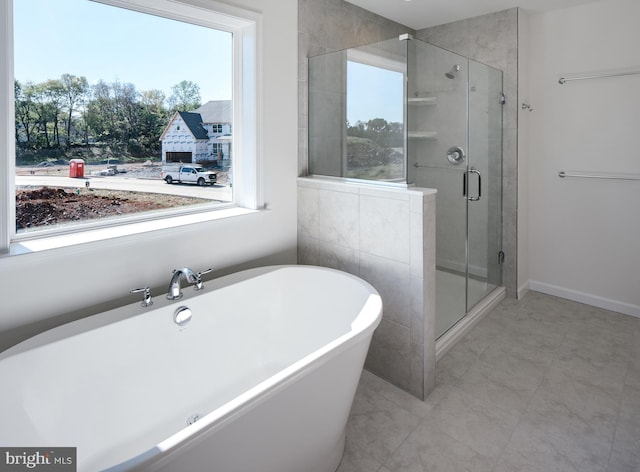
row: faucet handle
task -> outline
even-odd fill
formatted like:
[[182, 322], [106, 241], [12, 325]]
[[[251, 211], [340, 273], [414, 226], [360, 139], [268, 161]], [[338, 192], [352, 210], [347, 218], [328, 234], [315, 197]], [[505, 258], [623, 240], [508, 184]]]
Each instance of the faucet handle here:
[[143, 307], [147, 307], [153, 305], [153, 302], [151, 298], [150, 287], [142, 287], [144, 288], [139, 288], [130, 290], [130, 294], [137, 293], [143, 293], [143, 301], [141, 302], [141, 306]]
[[212, 272], [213, 268], [210, 268], [196, 273], [196, 282], [194, 288], [196, 290], [200, 290], [203, 288], [202, 275]]

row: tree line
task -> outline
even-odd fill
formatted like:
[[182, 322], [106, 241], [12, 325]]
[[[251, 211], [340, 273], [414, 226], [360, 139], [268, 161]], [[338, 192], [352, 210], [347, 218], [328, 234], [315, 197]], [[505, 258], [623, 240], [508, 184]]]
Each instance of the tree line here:
[[347, 121], [347, 158], [349, 168], [353, 169], [392, 164], [402, 159], [404, 142], [404, 128], [402, 123], [396, 122], [389, 122], [382, 118], [374, 118], [366, 122], [358, 121], [352, 126]]
[[15, 80], [15, 136], [17, 149], [33, 151], [59, 149], [63, 151], [79, 146], [107, 144], [120, 151], [136, 157], [156, 157], [160, 155], [161, 145], [159, 138], [173, 113], [178, 110], [183, 111], [193, 110], [201, 105], [200, 90], [196, 83], [185, 80], [173, 86], [169, 97], [162, 91], [157, 89], [138, 91], [134, 84], [116, 81], [109, 83], [101, 80], [94, 85], [90, 85], [85, 77], [68, 74], [64, 74], [59, 78], [38, 83]]
[[388, 122], [382, 118], [374, 118], [366, 122], [358, 121], [354, 125], [350, 125], [347, 121], [347, 135], [353, 137], [368, 139], [377, 145], [383, 148], [393, 148], [402, 147], [404, 143], [404, 131], [403, 124], [398, 122]]

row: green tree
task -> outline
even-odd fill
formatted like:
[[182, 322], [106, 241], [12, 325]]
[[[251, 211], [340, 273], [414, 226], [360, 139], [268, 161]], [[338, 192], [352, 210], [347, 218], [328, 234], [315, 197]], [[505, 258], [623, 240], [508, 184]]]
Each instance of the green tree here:
[[[14, 86], [15, 108], [16, 132], [16, 141], [18, 145], [24, 145], [24, 147], [28, 147], [32, 145], [33, 137], [33, 130], [36, 125], [35, 120], [35, 104], [33, 100], [33, 94], [34, 88], [31, 82], [23, 84], [15, 79]], [[23, 133], [24, 139], [20, 138]]]
[[157, 90], [141, 91], [141, 100], [140, 119], [138, 131], [137, 142], [140, 146], [142, 151], [154, 156], [160, 155], [161, 145], [159, 138], [167, 124], [169, 119], [169, 111], [164, 107], [165, 97], [164, 92]]
[[26, 91], [32, 98], [34, 105], [34, 116], [37, 123], [38, 134], [35, 145], [39, 147], [51, 148], [56, 141], [57, 137], [56, 135], [60, 112], [60, 106], [61, 98], [59, 94], [60, 88], [53, 79], [48, 81], [36, 84], [30, 84]]
[[43, 83], [43, 92], [49, 108], [50, 117], [52, 124], [52, 131], [54, 143], [56, 147], [60, 147], [60, 132], [59, 127], [63, 110], [64, 96], [64, 90], [62, 82], [56, 79], [50, 79]]
[[184, 80], [175, 85], [171, 89], [172, 93], [169, 99], [169, 106], [174, 111], [189, 111], [199, 107], [201, 104], [200, 90], [199, 85], [191, 81]]
[[71, 134], [73, 115], [76, 109], [86, 98], [89, 86], [86, 78], [64, 73], [61, 77], [60, 81], [62, 85], [62, 92], [64, 95], [66, 102], [67, 113], [66, 134], [66, 144], [69, 149], [71, 145]]
[[114, 100], [112, 96], [111, 87], [105, 82], [101, 80], [91, 88], [91, 97], [87, 106], [86, 116], [85, 120], [95, 136], [96, 140], [108, 142], [113, 138], [112, 132], [116, 125]]
[[164, 103], [167, 97], [163, 91], [155, 89], [144, 91], [140, 92], [140, 100], [143, 105], [158, 112], [165, 112]]
[[138, 94], [134, 85], [130, 83], [121, 83], [116, 81], [112, 85], [113, 95], [115, 102], [116, 115], [118, 127], [112, 132], [119, 137], [122, 142], [127, 142], [135, 134], [139, 118]]
[[[112, 83], [100, 81], [92, 87], [88, 85], [86, 78], [64, 73], [59, 80], [48, 80], [41, 83], [21, 82], [16, 80], [14, 84], [15, 100], [15, 136], [17, 147], [33, 149], [60, 147], [65, 137], [68, 150], [74, 140], [74, 132], [83, 135], [83, 141], [88, 144], [92, 140], [98, 143], [108, 143], [114, 148], [139, 156], [157, 156], [161, 150], [159, 138], [169, 119], [170, 112], [165, 106], [165, 94], [159, 90], [138, 92], [133, 84], [116, 81]], [[193, 101], [190, 107], [198, 105]]]

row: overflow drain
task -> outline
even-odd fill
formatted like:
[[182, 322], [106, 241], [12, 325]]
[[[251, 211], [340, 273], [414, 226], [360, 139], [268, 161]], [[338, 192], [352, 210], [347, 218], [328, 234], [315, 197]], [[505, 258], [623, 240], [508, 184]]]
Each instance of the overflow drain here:
[[196, 414], [189, 416], [187, 420], [187, 425], [191, 425], [198, 421], [200, 419], [200, 415]]

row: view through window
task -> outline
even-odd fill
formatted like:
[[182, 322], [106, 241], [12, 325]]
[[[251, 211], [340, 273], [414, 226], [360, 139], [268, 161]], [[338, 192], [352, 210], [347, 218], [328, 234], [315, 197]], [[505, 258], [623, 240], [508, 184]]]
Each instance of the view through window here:
[[404, 119], [403, 115], [404, 91], [404, 74], [398, 71], [354, 61], [347, 61], [347, 160], [346, 177], [373, 180], [397, 180], [404, 179]]
[[184, 207], [207, 206], [232, 201], [232, 94], [233, 74], [232, 33], [85, 0], [20, 0], [14, 2], [15, 136], [16, 234], [144, 212], [156, 212]]

